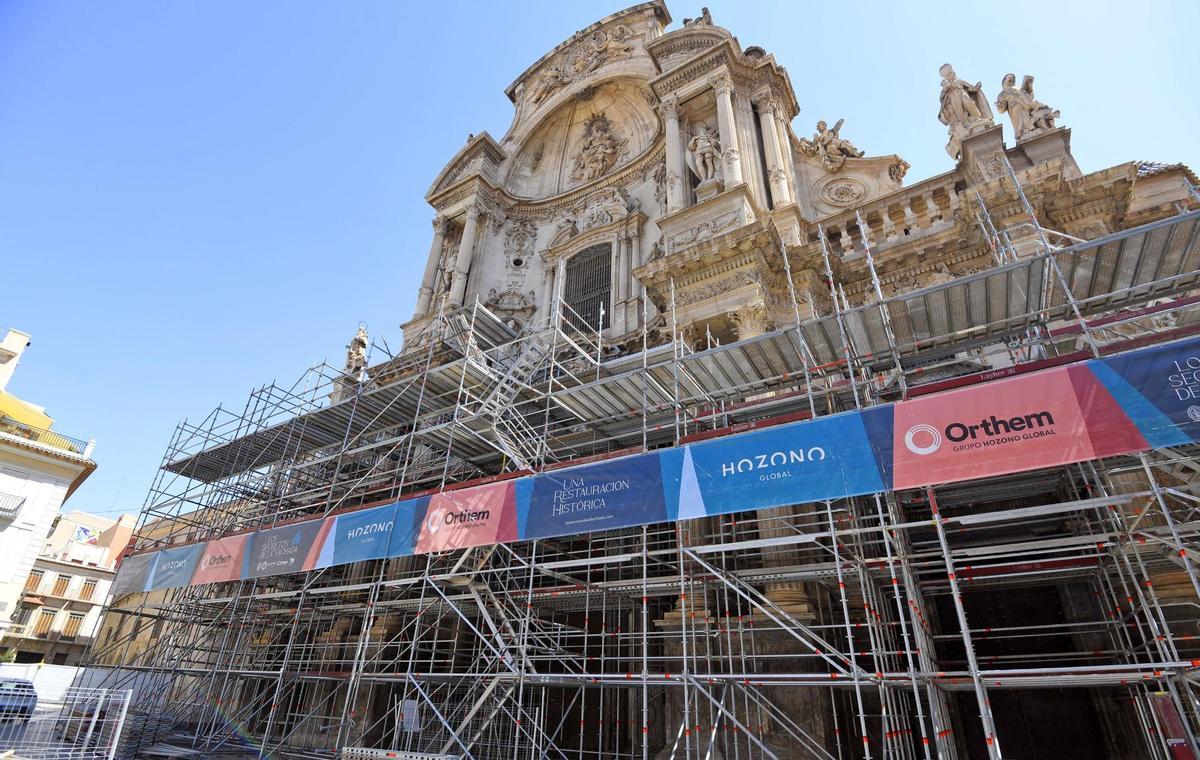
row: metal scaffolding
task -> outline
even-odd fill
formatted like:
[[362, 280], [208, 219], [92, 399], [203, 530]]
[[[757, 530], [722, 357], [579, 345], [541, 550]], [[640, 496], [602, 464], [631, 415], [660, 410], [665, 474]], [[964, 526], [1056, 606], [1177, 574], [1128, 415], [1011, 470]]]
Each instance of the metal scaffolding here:
[[[1005, 694], [1072, 693], [1092, 704], [1104, 746], [1138, 757], [1169, 760], [1180, 745], [1199, 753], [1200, 488], [1195, 447], [1180, 447], [944, 486], [904, 490], [727, 516], [360, 563], [288, 575], [134, 595], [114, 600], [108, 611], [120, 624], [92, 648], [91, 664], [111, 667], [105, 687], [138, 686], [122, 751], [128, 756], [157, 742], [266, 757], [680, 758], [1026, 758], [996, 716]], [[690, 345], [676, 325], [673, 304], [621, 353], [560, 299], [544, 319], [518, 332], [478, 303], [438, 309], [413, 345], [374, 363], [360, 378], [321, 364], [292, 386], [264, 385], [239, 412], [222, 408], [177, 428], [142, 513], [140, 550], [205, 539], [399, 498], [910, 398], [1200, 333], [1200, 211], [1097, 239], [1077, 242], [1041, 227], [1026, 201], [1027, 220], [999, 230], [980, 199], [979, 224], [995, 255], [995, 268], [887, 299], [875, 277], [869, 226], [860, 217], [852, 251], [832, 252], [821, 232], [815, 250], [825, 257], [833, 311], [732, 343]], [[831, 256], [865, 255], [878, 300], [851, 309], [828, 263]], [[805, 595], [805, 608], [779, 600], [781, 586]]]

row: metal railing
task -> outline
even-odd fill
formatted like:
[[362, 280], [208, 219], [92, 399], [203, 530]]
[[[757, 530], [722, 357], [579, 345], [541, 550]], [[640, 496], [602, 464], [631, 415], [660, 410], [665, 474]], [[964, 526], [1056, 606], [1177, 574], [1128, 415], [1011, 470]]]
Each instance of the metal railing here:
[[76, 454], [86, 456], [88, 452], [89, 442], [69, 437], [53, 431], [25, 424], [6, 416], [0, 416], [0, 433], [4, 433], [39, 443], [46, 446], [66, 450]]
[[11, 684], [28, 684], [28, 681], [10, 681], [6, 684], [12, 693], [6, 700], [4, 721], [0, 721], [0, 754], [11, 752], [11, 756], [31, 760], [111, 760], [115, 757], [128, 709], [131, 691], [71, 687], [59, 694], [42, 696], [27, 685], [20, 688]]

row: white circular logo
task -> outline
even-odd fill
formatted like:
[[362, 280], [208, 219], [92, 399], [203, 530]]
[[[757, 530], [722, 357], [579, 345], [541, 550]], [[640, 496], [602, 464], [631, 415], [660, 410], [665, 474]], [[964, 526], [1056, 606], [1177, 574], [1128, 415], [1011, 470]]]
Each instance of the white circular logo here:
[[1187, 408], [1187, 415], [1191, 420], [1196, 422], [1200, 422], [1200, 405], [1192, 405]]
[[443, 522], [443, 511], [439, 509], [430, 513], [427, 521], [426, 528], [430, 534], [436, 534], [442, 526]]
[[[936, 428], [927, 424], [918, 424], [910, 428], [906, 433], [904, 439], [905, 446], [913, 453], [919, 455], [927, 455], [936, 452], [942, 444], [942, 435]], [[918, 443], [918, 435], [923, 439], [928, 439], [927, 443]]]

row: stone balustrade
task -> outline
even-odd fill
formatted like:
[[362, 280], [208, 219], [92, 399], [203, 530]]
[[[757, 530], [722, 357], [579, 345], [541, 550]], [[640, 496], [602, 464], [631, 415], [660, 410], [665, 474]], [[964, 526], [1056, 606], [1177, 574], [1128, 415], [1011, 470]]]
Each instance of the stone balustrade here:
[[[856, 208], [828, 216], [809, 227], [809, 242], [817, 242], [817, 223], [824, 229], [832, 253], [842, 259], [862, 252], [864, 247], [864, 233], [873, 250], [877, 252], [886, 248], [936, 234], [954, 225], [956, 213], [963, 202], [955, 190], [955, 173], [947, 173], [899, 190]], [[857, 215], [860, 215], [868, 230], [860, 229]]]

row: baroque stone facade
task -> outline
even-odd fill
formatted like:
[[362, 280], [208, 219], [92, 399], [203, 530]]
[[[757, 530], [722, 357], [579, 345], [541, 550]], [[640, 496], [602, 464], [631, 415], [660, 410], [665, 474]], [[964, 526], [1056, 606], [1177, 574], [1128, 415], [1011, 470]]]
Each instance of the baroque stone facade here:
[[867, 155], [842, 134], [843, 121], [819, 121], [810, 139], [792, 131], [798, 105], [787, 73], [772, 55], [756, 47], [744, 48], [706, 13], [673, 30], [665, 4], [649, 1], [608, 16], [574, 35], [534, 63], [505, 91], [516, 107], [512, 127], [498, 142], [485, 132], [472, 137], [439, 175], [425, 196], [436, 212], [433, 239], [414, 318], [403, 327], [412, 344], [440, 310], [480, 301], [518, 329], [550, 315], [552, 301], [564, 294], [570, 258], [603, 245], [609, 252], [604, 335], [613, 345], [638, 344], [645, 313], [651, 330], [661, 327], [674, 285], [677, 325], [688, 334], [708, 334], [730, 341], [744, 332], [742, 310], [765, 310], [764, 328], [793, 321], [795, 313], [784, 272], [786, 252], [802, 318], [831, 309], [818, 228], [824, 233], [835, 274], [851, 306], [876, 298], [862, 252], [870, 244], [884, 297], [990, 267], [995, 259], [974, 215], [981, 200], [1001, 226], [1025, 214], [1007, 170], [1012, 167], [1043, 225], [1085, 239], [1152, 221], [1189, 203], [1188, 168], [1131, 162], [1084, 175], [1070, 152], [1070, 130], [1055, 123], [1061, 114], [1033, 97], [1033, 77], [1003, 76], [994, 107], [1011, 119], [1015, 144], [1006, 144], [982, 83], [962, 79], [948, 63], [929, 75], [931, 90], [941, 73], [941, 94], [929, 107], [950, 134], [947, 149], [959, 162], [952, 172], [906, 185], [908, 163], [895, 154]]

